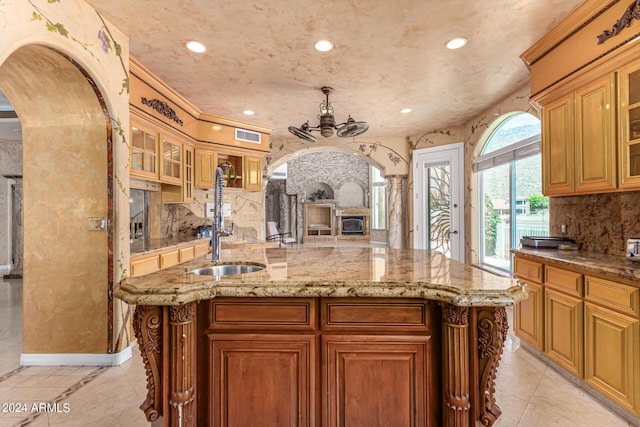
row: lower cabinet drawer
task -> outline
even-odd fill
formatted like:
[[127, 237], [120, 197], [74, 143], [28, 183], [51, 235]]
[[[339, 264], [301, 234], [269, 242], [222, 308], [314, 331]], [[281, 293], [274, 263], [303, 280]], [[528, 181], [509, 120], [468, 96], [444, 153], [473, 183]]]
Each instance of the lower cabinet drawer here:
[[514, 262], [514, 274], [516, 277], [539, 283], [543, 283], [543, 273], [544, 267], [542, 263], [518, 257], [515, 257]]
[[139, 258], [132, 258], [130, 262], [131, 277], [135, 277], [145, 275], [160, 270], [160, 259], [158, 255], [157, 255], [143, 257]]
[[209, 330], [297, 330], [310, 331], [316, 329], [317, 317], [316, 300], [312, 298], [295, 298], [277, 299], [261, 298], [255, 302], [245, 298], [223, 298], [210, 300], [209, 319]]
[[639, 288], [608, 280], [585, 275], [585, 300], [628, 314], [638, 316], [640, 315], [640, 290]]
[[429, 331], [429, 306], [426, 301], [406, 300], [384, 300], [368, 299], [356, 302], [352, 300], [336, 298], [326, 298], [321, 300], [321, 329], [329, 331], [345, 330], [372, 331]]
[[195, 246], [194, 246], [189, 247], [180, 249], [179, 254], [179, 259], [181, 263], [184, 262], [191, 260], [195, 258]]
[[160, 268], [163, 269], [171, 267], [180, 264], [179, 254], [179, 250], [176, 250], [168, 252], [162, 253], [160, 256]]
[[583, 275], [579, 273], [574, 272], [551, 266], [545, 266], [544, 272], [545, 280], [545, 286], [554, 288], [568, 294], [579, 298], [583, 296]]

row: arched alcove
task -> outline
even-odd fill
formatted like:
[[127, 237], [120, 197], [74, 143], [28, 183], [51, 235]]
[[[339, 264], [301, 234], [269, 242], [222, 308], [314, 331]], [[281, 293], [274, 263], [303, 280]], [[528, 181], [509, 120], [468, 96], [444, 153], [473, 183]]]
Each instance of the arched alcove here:
[[12, 53], [0, 66], [0, 87], [16, 110], [22, 124], [24, 201], [23, 208], [24, 240], [23, 298], [23, 355], [66, 353], [111, 353], [113, 263], [113, 192], [112, 188], [113, 176], [111, 126], [103, 99], [92, 79], [70, 58], [48, 47], [37, 45], [27, 45]]
[[341, 186], [338, 192], [338, 206], [342, 208], [360, 208], [366, 206], [366, 192], [364, 188], [357, 183], [353, 182], [347, 182]]

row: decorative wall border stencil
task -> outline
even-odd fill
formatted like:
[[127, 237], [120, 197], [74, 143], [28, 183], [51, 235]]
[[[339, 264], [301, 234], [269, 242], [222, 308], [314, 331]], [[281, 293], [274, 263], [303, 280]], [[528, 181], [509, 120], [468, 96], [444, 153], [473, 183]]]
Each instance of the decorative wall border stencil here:
[[165, 102], [157, 99], [149, 100], [145, 97], [141, 97], [142, 104], [146, 105], [152, 108], [162, 115], [175, 122], [181, 126], [183, 126], [183, 121], [179, 118], [174, 110]]
[[640, 19], [640, 0], [635, 0], [626, 10], [621, 18], [616, 21], [611, 30], [604, 30], [601, 34], [597, 36], [598, 42], [597, 44], [601, 44], [610, 38], [613, 37], [619, 33], [625, 28], [629, 27], [633, 19]]

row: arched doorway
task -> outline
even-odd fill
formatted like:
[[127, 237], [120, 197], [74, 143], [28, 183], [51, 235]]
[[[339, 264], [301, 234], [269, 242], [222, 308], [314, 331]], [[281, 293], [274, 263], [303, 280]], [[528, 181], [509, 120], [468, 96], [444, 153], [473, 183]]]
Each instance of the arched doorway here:
[[64, 358], [69, 354], [103, 354], [113, 352], [112, 333], [113, 239], [112, 226], [114, 222], [112, 181], [113, 177], [111, 124], [104, 101], [94, 82], [73, 59], [45, 46], [30, 45], [19, 48], [0, 65], [0, 89], [4, 92], [19, 116], [23, 131], [23, 223], [24, 227], [22, 364], [55, 364], [57, 354]]

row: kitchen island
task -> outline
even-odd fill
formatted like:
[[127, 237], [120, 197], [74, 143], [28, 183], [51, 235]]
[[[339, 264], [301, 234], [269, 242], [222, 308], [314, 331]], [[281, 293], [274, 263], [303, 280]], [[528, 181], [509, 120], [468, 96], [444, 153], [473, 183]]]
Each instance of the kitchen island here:
[[517, 282], [450, 260], [438, 252], [347, 247], [292, 248], [222, 251], [223, 262], [263, 266], [261, 271], [217, 278], [188, 272], [214, 264], [204, 258], [141, 277], [125, 279], [115, 288], [114, 295], [136, 306], [134, 327], [147, 373], [148, 395], [141, 407], [153, 425], [185, 426], [189, 425], [260, 426], [304, 425], [408, 425], [453, 426], [492, 425], [501, 413], [493, 397], [495, 377], [508, 327], [505, 307], [526, 298], [526, 289]]

